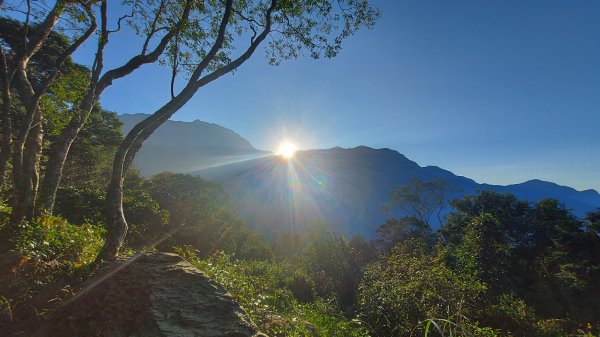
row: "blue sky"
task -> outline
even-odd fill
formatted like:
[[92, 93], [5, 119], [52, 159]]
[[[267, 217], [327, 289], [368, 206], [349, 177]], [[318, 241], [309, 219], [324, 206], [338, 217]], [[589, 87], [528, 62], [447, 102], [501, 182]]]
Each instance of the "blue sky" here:
[[[262, 50], [236, 72], [202, 89], [173, 119], [186, 121], [198, 119], [219, 124], [237, 132], [259, 149], [275, 150], [283, 137], [295, 141], [300, 148], [352, 147], [362, 145], [395, 149], [422, 165], [436, 165], [481, 182], [507, 184], [538, 178], [581, 189], [593, 188], [600, 191], [600, 13], [600, 1], [590, 0], [471, 1], [419, 0], [402, 1], [389, 0], [375, 2], [382, 11], [382, 18], [372, 30], [365, 30], [348, 40], [339, 56], [331, 60], [313, 60], [305, 57], [274, 67], [268, 65]], [[158, 66], [147, 66], [129, 78], [118, 80], [100, 99], [104, 107], [119, 113], [152, 113], [168, 96], [169, 71]], [[120, 33], [111, 43], [108, 66], [121, 64], [133, 51], [128, 48], [134, 39], [130, 33]], [[85, 48], [75, 56], [78, 61], [89, 64], [92, 48]]]

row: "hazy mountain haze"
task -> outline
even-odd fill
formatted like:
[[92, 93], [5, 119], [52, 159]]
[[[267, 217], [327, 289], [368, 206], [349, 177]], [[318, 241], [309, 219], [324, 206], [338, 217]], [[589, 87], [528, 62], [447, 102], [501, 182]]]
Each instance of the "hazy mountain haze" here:
[[[249, 226], [270, 234], [291, 230], [300, 230], [316, 222], [328, 223], [337, 231], [345, 233], [361, 233], [369, 236], [389, 216], [381, 211], [392, 189], [404, 184], [414, 177], [424, 180], [442, 179], [455, 191], [453, 196], [457, 197], [485, 189], [514, 194], [518, 197], [533, 202], [545, 197], [558, 199], [580, 216], [600, 206], [600, 194], [594, 190], [578, 191], [572, 188], [545, 181], [535, 180], [505, 186], [479, 183], [436, 166], [422, 167], [399, 152], [388, 148], [376, 149], [365, 146], [298, 151], [290, 161], [268, 152], [257, 150], [245, 139], [233, 131], [214, 124], [199, 121], [189, 122], [169, 121], [146, 141], [133, 163], [147, 176], [163, 171], [189, 173], [199, 175], [206, 179], [221, 182], [239, 210], [239, 214]], [[126, 131], [143, 118], [142, 114], [121, 116]]]

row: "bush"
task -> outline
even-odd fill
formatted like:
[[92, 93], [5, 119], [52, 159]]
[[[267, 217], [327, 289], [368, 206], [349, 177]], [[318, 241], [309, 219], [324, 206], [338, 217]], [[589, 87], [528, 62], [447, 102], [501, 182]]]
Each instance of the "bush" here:
[[288, 264], [265, 261], [238, 261], [225, 254], [219, 254], [208, 259], [200, 259], [190, 248], [177, 250], [183, 257], [227, 289], [241, 306], [244, 307], [261, 331], [273, 337], [282, 336], [322, 336], [341, 337], [368, 336], [367, 330], [355, 321], [346, 321], [339, 308], [321, 299], [317, 299], [310, 302], [302, 303], [296, 296], [306, 301], [306, 292], [313, 292], [306, 289], [299, 291], [298, 287], [303, 288], [307, 287], [310, 283], [305, 276]]
[[532, 324], [536, 318], [533, 309], [529, 307], [523, 299], [517, 297], [513, 294], [501, 294], [495, 298], [491, 304], [484, 311], [483, 316], [485, 317], [485, 321], [503, 330], [518, 336], [525, 336], [534, 334], [535, 330]]
[[468, 275], [459, 274], [446, 267], [441, 257], [428, 253], [426, 244], [420, 240], [410, 241], [394, 246], [390, 255], [373, 264], [368, 267], [360, 287], [359, 300], [361, 315], [366, 323], [373, 327], [379, 336], [409, 336], [412, 329], [428, 318], [448, 317], [448, 313], [471, 316], [474, 312], [474, 305], [486, 287]]
[[594, 326], [590, 323], [585, 324], [585, 326], [579, 326], [576, 322], [566, 319], [548, 319], [535, 322], [535, 335], [542, 337], [561, 337], [565, 336], [582, 337], [596, 337], [600, 336], [600, 329]]
[[356, 297], [362, 274], [363, 267], [357, 255], [357, 248], [352, 246], [352, 242], [341, 236], [333, 236], [326, 233], [321, 233], [316, 237], [309, 238], [300, 260], [303, 269], [314, 278], [315, 288], [316, 293], [322, 298], [330, 300], [336, 301], [343, 310], [350, 315], [355, 312]]
[[94, 223], [99, 223], [104, 221], [104, 213], [102, 207], [97, 207], [104, 204], [105, 192], [106, 191], [99, 189], [68, 187], [63, 187], [58, 190], [54, 212], [73, 224]]
[[17, 250], [23, 257], [23, 263], [28, 262], [33, 263], [37, 270], [49, 272], [67, 272], [79, 269], [92, 263], [103, 245], [102, 237], [104, 230], [101, 226], [88, 224], [79, 226], [71, 224], [61, 217], [49, 215], [43, 215], [21, 226], [21, 233], [16, 244]]
[[417, 327], [416, 331], [423, 332], [423, 337], [431, 337], [435, 336], [446, 337], [499, 337], [503, 336], [499, 330], [486, 327], [480, 327], [478, 322], [473, 322], [461, 315], [456, 315], [448, 319], [428, 319]]
[[11, 207], [10, 207], [3, 202], [5, 201], [0, 200], [0, 229], [1, 229], [8, 223], [11, 211], [12, 211]]

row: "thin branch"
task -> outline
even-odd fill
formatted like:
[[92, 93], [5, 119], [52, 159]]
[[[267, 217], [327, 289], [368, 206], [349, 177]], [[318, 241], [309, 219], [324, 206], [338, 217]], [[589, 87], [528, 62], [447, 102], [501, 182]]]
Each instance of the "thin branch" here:
[[118, 19], [117, 25], [117, 29], [113, 30], [108, 30], [107, 33], [112, 33], [119, 32], [121, 29], [121, 21], [127, 18], [133, 18], [133, 12], [132, 14], [128, 14], [123, 16]]
[[143, 142], [165, 121], [184, 104], [189, 100], [198, 89], [195, 86], [197, 79], [222, 46], [224, 39], [226, 28], [230, 18], [233, 0], [227, 0], [225, 10], [220, 25], [217, 37], [210, 51], [198, 65], [185, 87], [178, 95], [174, 97], [153, 114], [135, 126], [124, 139], [123, 144], [131, 144], [124, 150], [123, 157], [123, 165], [121, 169], [123, 173], [127, 171], [137, 151]]
[[27, 43], [29, 30], [29, 26], [31, 11], [31, 4], [30, 0], [26, 1], [27, 6], [26, 17], [23, 29], [23, 50], [26, 50]]
[[156, 29], [156, 25], [165, 6], [166, 0], [162, 0], [158, 10], [152, 23], [151, 26], [150, 32], [149, 32], [145, 41], [142, 48], [141, 55], [145, 55], [148, 45], [154, 34], [160, 30], [161, 29]]
[[90, 20], [90, 25], [87, 31], [81, 36], [77, 39], [66, 49], [60, 54], [55, 63], [54, 70], [50, 75], [46, 77], [35, 91], [37, 96], [43, 95], [54, 80], [58, 75], [62, 66], [69, 56], [83, 44], [93, 33], [97, 27], [96, 21], [92, 11], [89, 5], [84, 5], [87, 14]]
[[210, 50], [207, 54], [201, 61], [192, 74], [188, 83], [196, 82], [200, 77], [202, 73], [213, 59], [217, 53], [222, 47], [228, 22], [231, 15], [231, 11], [233, 6], [233, 0], [227, 0], [225, 9], [223, 17], [219, 27], [218, 34], [214, 44]]
[[98, 41], [98, 45], [97, 50], [92, 68], [91, 82], [92, 84], [97, 83], [98, 80], [103, 67], [103, 56], [105, 47], [108, 42], [107, 15], [107, 1], [103, 0], [101, 4], [101, 33]]
[[178, 34], [175, 38], [174, 48], [173, 55], [172, 76], [171, 75], [170, 89], [171, 99], [175, 98], [174, 88], [178, 67], [178, 46], [179, 36]]
[[195, 83], [195, 87], [199, 88], [234, 70], [250, 58], [260, 43], [268, 36], [271, 29], [272, 18], [271, 17], [272, 12], [276, 6], [278, 0], [272, 0], [271, 6], [268, 9], [266, 15], [266, 23], [265, 28], [262, 32], [249, 47], [245, 52], [236, 59], [228, 64], [216, 70], [200, 79]]
[[99, 79], [96, 91], [96, 95], [98, 95], [116, 79], [120, 78], [129, 74], [142, 65], [156, 61], [163, 52], [172, 38], [178, 34], [189, 15], [192, 6], [193, 0], [188, 0], [182, 14], [181, 18], [172, 30], [169, 31], [161, 40], [157, 47], [150, 53], [145, 55], [141, 54], [133, 57], [124, 65], [108, 71]]
[[0, 119], [2, 122], [2, 134], [3, 132], [2, 145], [0, 148], [0, 157], [2, 158], [0, 161], [0, 189], [2, 188], [4, 175], [4, 171], [6, 163], [10, 154], [12, 139], [12, 130], [11, 101], [10, 85], [8, 77], [8, 72], [5, 54], [3, 49], [0, 47], [0, 83], [2, 86], [2, 106], [0, 110], [1, 115]]
[[257, 30], [253, 27], [255, 26], [250, 26], [250, 28], [253, 32], [253, 34], [251, 38], [250, 42], [253, 43], [257, 35]]
[[44, 20], [36, 29], [36, 33], [25, 47], [22, 54], [16, 58], [15, 62], [20, 69], [24, 70], [31, 57], [37, 52], [49, 35], [61, 16], [65, 7], [64, 1], [58, 0], [52, 10], [48, 14]]
[[236, 14], [241, 18], [246, 21], [252, 23], [256, 24], [256, 25], [264, 28], [265, 26], [261, 23], [252, 18], [250, 18], [246, 17], [243, 13], [239, 11], [234, 8], [233, 11]]

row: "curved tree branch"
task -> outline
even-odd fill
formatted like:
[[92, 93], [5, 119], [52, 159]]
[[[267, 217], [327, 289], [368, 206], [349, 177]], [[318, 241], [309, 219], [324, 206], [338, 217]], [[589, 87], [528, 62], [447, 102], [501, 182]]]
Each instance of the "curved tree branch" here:
[[108, 71], [98, 80], [96, 91], [96, 95], [99, 96], [102, 91], [107, 87], [111, 85], [114, 80], [125, 76], [131, 73], [142, 65], [155, 62], [164, 51], [168, 44], [174, 36], [178, 34], [187, 19], [188, 19], [194, 0], [188, 0], [182, 14], [181, 18], [177, 23], [160, 41], [157, 47], [153, 51], [148, 54], [139, 54], [130, 59], [126, 64]]
[[60, 54], [56, 60], [53, 72], [43, 80], [39, 86], [35, 90], [35, 95], [40, 97], [45, 94], [47, 90], [52, 83], [56, 78], [60, 72], [60, 70], [65, 61], [72, 55], [74, 51], [78, 49], [93, 33], [97, 29], [97, 24], [95, 18], [89, 5], [84, 5], [87, 14], [90, 20], [90, 24], [87, 30], [66, 49]]

